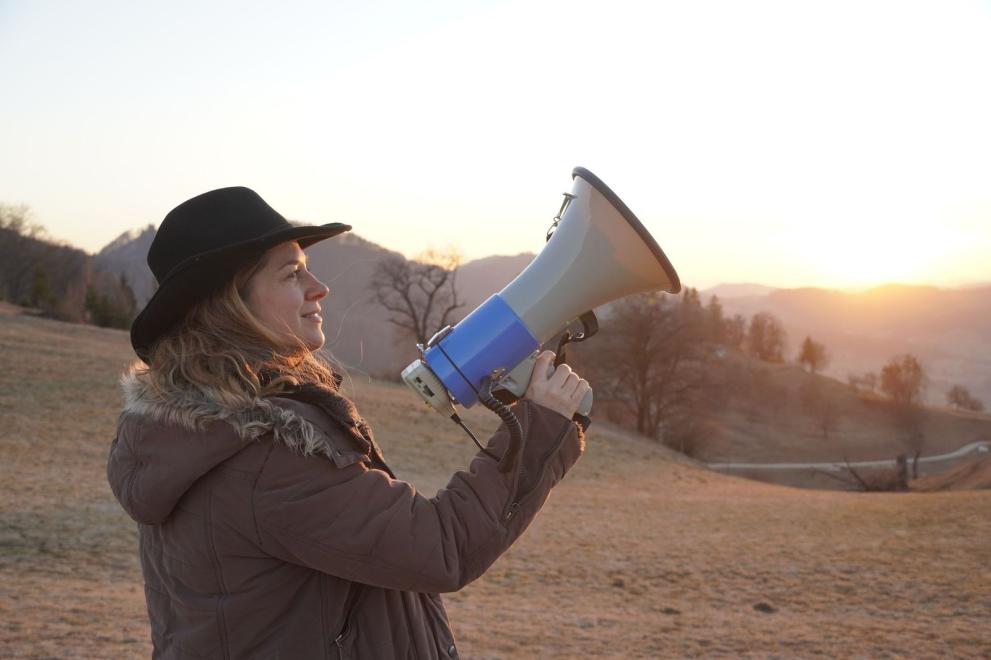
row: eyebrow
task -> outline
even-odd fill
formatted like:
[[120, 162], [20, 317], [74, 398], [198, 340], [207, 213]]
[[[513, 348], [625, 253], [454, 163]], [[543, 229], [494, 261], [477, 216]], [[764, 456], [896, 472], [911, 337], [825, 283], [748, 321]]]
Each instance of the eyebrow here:
[[290, 265], [295, 265], [299, 264], [300, 265], [307, 266], [308, 260], [305, 255], [302, 259], [298, 258], [294, 258], [286, 262], [279, 268], [280, 270]]

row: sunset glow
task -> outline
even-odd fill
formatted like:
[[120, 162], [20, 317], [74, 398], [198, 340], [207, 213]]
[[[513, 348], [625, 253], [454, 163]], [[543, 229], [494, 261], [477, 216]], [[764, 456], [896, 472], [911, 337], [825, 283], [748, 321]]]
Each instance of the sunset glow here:
[[468, 259], [537, 250], [575, 164], [587, 167], [612, 186], [651, 230], [689, 285], [748, 280], [781, 286], [862, 287], [893, 280], [951, 285], [991, 280], [991, 158], [991, 10], [986, 3], [822, 2], [545, 3], [441, 1], [425, 7], [401, 3], [169, 4], [168, 8], [107, 2], [98, 19], [85, 4], [9, 3], [0, 6], [0, 85], [12, 102], [0, 106], [0, 203], [27, 203], [53, 236], [95, 251], [127, 229], [158, 222], [173, 205], [204, 190], [232, 184], [250, 185], [291, 218], [315, 222], [346, 221], [369, 240], [412, 256], [431, 246], [456, 245]]

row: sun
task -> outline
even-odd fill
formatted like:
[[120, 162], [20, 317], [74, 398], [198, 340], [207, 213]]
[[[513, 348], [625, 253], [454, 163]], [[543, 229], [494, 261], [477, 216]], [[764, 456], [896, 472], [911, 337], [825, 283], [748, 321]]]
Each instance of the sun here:
[[937, 274], [934, 270], [945, 250], [945, 240], [938, 235], [897, 227], [895, 223], [866, 222], [858, 224], [836, 225], [828, 231], [804, 241], [806, 257], [815, 279], [832, 286], [862, 288], [888, 283], [919, 283], [933, 280]]

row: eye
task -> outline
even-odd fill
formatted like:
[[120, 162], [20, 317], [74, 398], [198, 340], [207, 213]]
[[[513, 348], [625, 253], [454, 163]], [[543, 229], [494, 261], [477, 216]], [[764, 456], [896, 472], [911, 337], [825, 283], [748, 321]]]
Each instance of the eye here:
[[288, 279], [293, 280], [295, 280], [299, 278], [302, 269], [300, 268], [296, 268], [288, 275]]

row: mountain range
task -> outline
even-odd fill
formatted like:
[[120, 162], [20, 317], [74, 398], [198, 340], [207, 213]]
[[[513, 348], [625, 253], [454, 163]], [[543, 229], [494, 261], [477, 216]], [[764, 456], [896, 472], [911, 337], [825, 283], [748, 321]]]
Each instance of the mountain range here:
[[[717, 295], [727, 315], [740, 314], [747, 318], [759, 311], [771, 312], [781, 320], [789, 336], [788, 356], [793, 359], [805, 335], [826, 345], [832, 359], [824, 373], [845, 381], [847, 375], [879, 370], [888, 359], [904, 352], [919, 356], [930, 377], [927, 398], [932, 403], [943, 403], [945, 392], [954, 384], [961, 384], [991, 408], [991, 284], [954, 289], [925, 286], [887, 285], [859, 292], [811, 288], [781, 289], [754, 283], [723, 284], [701, 291], [704, 300]], [[368, 285], [377, 262], [394, 252], [351, 233], [315, 245], [308, 250], [312, 271], [332, 288], [323, 306], [329, 350], [353, 374], [395, 378], [401, 368], [417, 355], [413, 340], [397, 336], [386, 312], [373, 301]], [[156, 230], [152, 226], [123, 234], [104, 248], [95, 257], [99, 269], [125, 274], [141, 306], [154, 292], [155, 281], [144, 260]], [[492, 256], [463, 263], [458, 272], [458, 291], [463, 301], [462, 316], [511, 281], [536, 256], [530, 252], [511, 256]]]
[[[328, 350], [353, 377], [372, 376], [395, 379], [402, 368], [418, 355], [414, 340], [398, 336], [388, 319], [388, 313], [372, 300], [373, 293], [368, 287], [377, 262], [396, 253], [352, 233], [348, 233], [331, 240], [319, 242], [308, 249], [309, 267], [332, 291], [322, 303]], [[101, 250], [94, 258], [98, 269], [125, 275], [141, 308], [149, 300], [156, 287], [155, 280], [145, 261], [156, 230], [150, 227], [124, 233]], [[460, 311], [459, 319], [512, 280], [535, 257], [531, 252], [513, 256], [494, 256], [467, 262], [457, 272], [457, 290], [465, 305]]]

